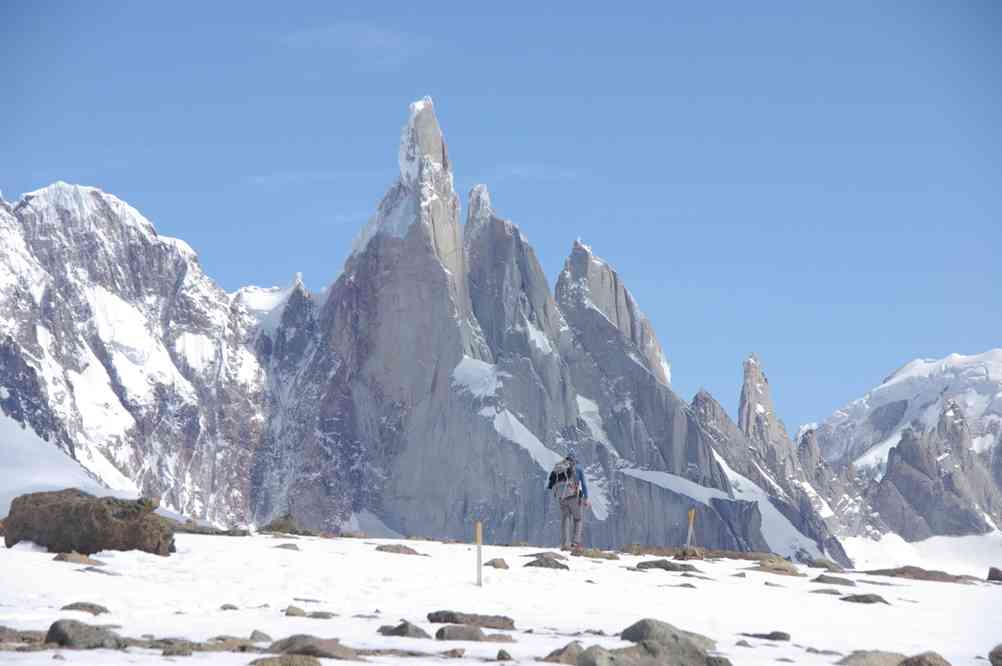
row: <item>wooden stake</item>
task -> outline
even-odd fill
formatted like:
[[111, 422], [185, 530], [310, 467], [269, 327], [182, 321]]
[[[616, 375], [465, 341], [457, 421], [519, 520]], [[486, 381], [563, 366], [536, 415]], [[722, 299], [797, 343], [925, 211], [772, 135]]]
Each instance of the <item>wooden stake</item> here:
[[692, 545], [693, 534], [694, 532], [695, 508], [690, 508], [688, 512], [688, 531], [687, 542], [686, 546], [689, 547]]
[[478, 520], [475, 524], [475, 538], [477, 549], [477, 585], [482, 587], [482, 523]]

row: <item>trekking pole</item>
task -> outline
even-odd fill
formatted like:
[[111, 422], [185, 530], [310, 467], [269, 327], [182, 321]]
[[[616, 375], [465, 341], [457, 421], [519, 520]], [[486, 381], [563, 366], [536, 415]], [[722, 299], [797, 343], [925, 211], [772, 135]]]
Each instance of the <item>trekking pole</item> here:
[[482, 523], [478, 520], [475, 524], [475, 538], [477, 550], [477, 586], [482, 587]]
[[695, 508], [690, 508], [688, 512], [688, 533], [686, 547], [691, 547], [692, 543], [693, 536], [694, 530], [694, 521], [696, 512]]

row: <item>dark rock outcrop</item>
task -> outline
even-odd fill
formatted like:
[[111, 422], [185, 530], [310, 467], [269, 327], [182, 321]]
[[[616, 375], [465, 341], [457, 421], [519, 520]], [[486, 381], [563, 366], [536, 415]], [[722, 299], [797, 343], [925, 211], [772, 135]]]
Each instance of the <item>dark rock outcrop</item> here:
[[155, 513], [157, 502], [149, 500], [124, 500], [110, 497], [98, 498], [78, 490], [70, 489], [61, 491], [34, 493], [18, 497], [12, 502], [4, 541], [8, 548], [22, 541], [31, 541], [57, 553], [75, 552], [88, 555], [104, 550], [140, 550], [166, 557], [175, 550], [172, 527]]
[[436, 611], [428, 614], [427, 618], [429, 622], [433, 623], [467, 625], [500, 630], [514, 630], [515, 626], [513, 618], [496, 615], [488, 615], [450, 611]]
[[72, 620], [59, 620], [51, 625], [44, 641], [73, 649], [95, 649], [99, 648], [116, 649], [124, 646], [123, 640], [115, 633], [107, 629]]

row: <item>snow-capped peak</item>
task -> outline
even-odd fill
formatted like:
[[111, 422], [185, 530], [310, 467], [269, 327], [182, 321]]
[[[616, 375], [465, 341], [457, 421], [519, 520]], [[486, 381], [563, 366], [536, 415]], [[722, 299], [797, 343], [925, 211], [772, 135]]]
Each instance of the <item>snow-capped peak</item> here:
[[253, 286], [246, 286], [241, 288], [230, 297], [239, 302], [246, 308], [248, 313], [255, 321], [259, 331], [266, 334], [273, 334], [277, 329], [281, 321], [285, 306], [293, 292], [297, 290], [306, 291], [302, 279], [302, 274], [297, 272], [290, 284], [284, 287], [275, 286], [268, 288]]

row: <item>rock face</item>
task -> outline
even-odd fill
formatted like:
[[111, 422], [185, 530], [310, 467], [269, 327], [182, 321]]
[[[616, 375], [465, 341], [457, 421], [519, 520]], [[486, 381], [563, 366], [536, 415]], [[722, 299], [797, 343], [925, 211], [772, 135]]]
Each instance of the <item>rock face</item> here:
[[104, 550], [140, 550], [167, 557], [174, 549], [173, 529], [170, 524], [154, 513], [157, 504], [148, 500], [131, 501], [107, 497], [97, 498], [77, 490], [71, 490], [28, 494], [15, 499], [8, 517], [5, 541], [8, 548], [22, 541], [31, 541], [58, 553], [73, 552], [89, 555]]
[[245, 288], [228, 295], [203, 274], [193, 251], [181, 241], [160, 236], [136, 210], [99, 190], [57, 183], [0, 208], [0, 411], [72, 456], [107, 485], [161, 497], [166, 507], [219, 525], [262, 523], [288, 515], [308, 530], [357, 531], [361, 516], [391, 533], [464, 538], [473, 520], [483, 520], [487, 541], [555, 543], [559, 510], [543, 490], [547, 473], [569, 450], [575, 452], [587, 476], [593, 506], [584, 530], [588, 544], [611, 547], [684, 543], [689, 508], [697, 508], [695, 543], [714, 548], [842, 557], [841, 549], [800, 496], [758, 488], [766, 479], [729, 476], [713, 448], [738, 449], [755, 439], [757, 460], [770, 461], [771, 477], [800, 464], [778, 421], [758, 421], [753, 409], [738, 443], [710, 435], [707, 422], [670, 388], [670, 365], [657, 336], [617, 271], [581, 242], [575, 242], [553, 292], [525, 234], [495, 212], [486, 186], [473, 187], [463, 225], [450, 157], [430, 99], [412, 103], [398, 150], [399, 176], [359, 235], [338, 279], [321, 293], [310, 293], [298, 277], [285, 289]]

